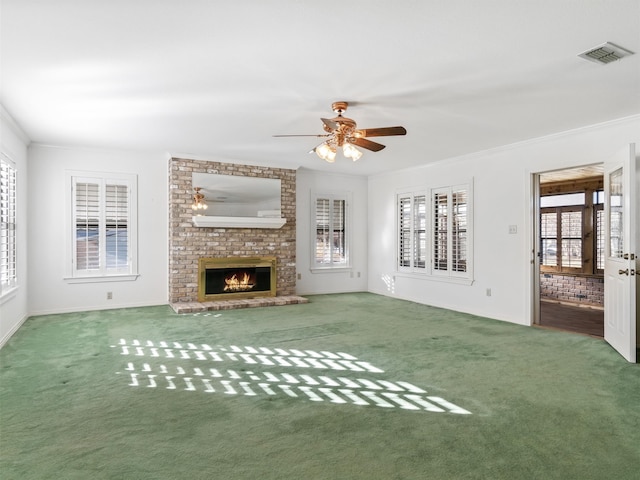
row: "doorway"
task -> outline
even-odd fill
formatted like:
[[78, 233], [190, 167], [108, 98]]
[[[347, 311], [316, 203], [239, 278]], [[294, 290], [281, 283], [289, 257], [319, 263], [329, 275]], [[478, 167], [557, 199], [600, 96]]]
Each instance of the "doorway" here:
[[604, 190], [604, 164], [597, 164], [573, 168], [539, 173], [535, 179], [536, 205], [534, 222], [536, 227], [537, 265], [535, 277], [537, 297], [537, 306], [534, 324], [539, 327], [565, 331], [603, 338], [604, 334]]

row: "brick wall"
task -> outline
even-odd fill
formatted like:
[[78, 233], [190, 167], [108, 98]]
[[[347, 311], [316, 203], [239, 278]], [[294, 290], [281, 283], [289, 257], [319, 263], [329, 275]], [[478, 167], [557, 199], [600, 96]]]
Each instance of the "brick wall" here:
[[604, 279], [601, 277], [595, 277], [542, 273], [540, 277], [541, 298], [588, 305], [593, 305], [604, 306]]
[[[252, 256], [276, 256], [277, 260], [276, 296], [295, 295], [296, 217], [296, 170], [230, 164], [218, 162], [172, 158], [169, 162], [169, 303], [197, 302], [197, 285], [198, 259], [203, 257]], [[285, 225], [279, 229], [233, 228], [209, 228], [195, 227], [192, 222], [193, 211], [191, 207], [193, 190], [192, 177], [193, 172], [272, 178], [281, 179], [281, 204], [282, 216], [287, 219]]]

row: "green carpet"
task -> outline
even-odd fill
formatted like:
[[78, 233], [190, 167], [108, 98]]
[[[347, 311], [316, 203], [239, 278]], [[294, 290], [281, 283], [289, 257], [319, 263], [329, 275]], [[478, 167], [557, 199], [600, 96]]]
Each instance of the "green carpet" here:
[[600, 339], [519, 326], [365, 293], [310, 296], [309, 304], [178, 315], [166, 306], [31, 317], [0, 352], [0, 477], [4, 479], [511, 479], [637, 479], [640, 471], [640, 366], [628, 363]]

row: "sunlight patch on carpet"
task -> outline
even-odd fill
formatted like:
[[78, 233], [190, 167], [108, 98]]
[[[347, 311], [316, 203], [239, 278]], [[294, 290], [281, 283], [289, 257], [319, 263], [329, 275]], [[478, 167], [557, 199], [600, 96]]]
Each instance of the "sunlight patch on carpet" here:
[[[472, 413], [438, 396], [429, 396], [424, 389], [404, 381], [381, 379], [371, 375], [386, 373], [381, 369], [346, 352], [319, 351], [231, 345], [227, 346], [161, 341], [120, 339], [119, 344], [110, 346], [128, 360], [122, 370], [115, 373], [126, 378], [130, 387], [162, 389], [249, 396], [286, 396], [303, 400], [334, 403], [439, 413], [469, 414]], [[226, 368], [229, 363], [242, 365], [239, 370]]]

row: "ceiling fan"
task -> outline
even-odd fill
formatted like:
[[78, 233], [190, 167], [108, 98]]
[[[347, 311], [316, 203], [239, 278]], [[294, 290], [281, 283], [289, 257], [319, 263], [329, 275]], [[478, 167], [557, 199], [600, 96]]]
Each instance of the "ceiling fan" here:
[[349, 102], [340, 101], [332, 103], [332, 110], [338, 115], [331, 119], [321, 118], [326, 134], [310, 135], [274, 135], [274, 137], [286, 137], [307, 136], [327, 139], [308, 153], [314, 152], [321, 158], [331, 163], [335, 162], [337, 148], [342, 147], [344, 156], [356, 162], [363, 154], [356, 146], [375, 152], [382, 150], [386, 146], [367, 139], [367, 137], [406, 135], [406, 129], [400, 126], [366, 129], [358, 129], [355, 120], [342, 116], [347, 109]]

